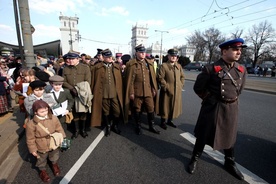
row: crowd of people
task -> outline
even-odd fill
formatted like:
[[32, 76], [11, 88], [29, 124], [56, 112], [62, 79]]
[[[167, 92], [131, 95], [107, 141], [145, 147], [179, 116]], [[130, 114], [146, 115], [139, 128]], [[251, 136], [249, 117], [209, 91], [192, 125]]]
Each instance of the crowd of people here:
[[[40, 172], [40, 178], [45, 182], [49, 182], [50, 178], [46, 171], [47, 157], [52, 162], [51, 166], [55, 176], [61, 174], [57, 163], [59, 156], [59, 151], [51, 150], [47, 146], [50, 140], [47, 133], [41, 126], [46, 127], [50, 133], [59, 132], [63, 138], [70, 137], [74, 139], [81, 137], [86, 138], [89, 134], [90, 127], [100, 127], [104, 129], [106, 138], [113, 132], [121, 134], [120, 126], [131, 120], [135, 123], [134, 132], [138, 135], [143, 134], [141, 116], [147, 115], [148, 131], [160, 135], [160, 131], [156, 125], [156, 115], [160, 116], [160, 127], [165, 131], [169, 126], [174, 128], [178, 126], [172, 121], [182, 114], [182, 91], [185, 79], [183, 70], [178, 61], [178, 50], [173, 48], [167, 51], [168, 59], [159, 66], [152, 55], [146, 54], [145, 46], [141, 44], [135, 47], [135, 55], [132, 59], [129, 55], [114, 54], [108, 49], [98, 49], [95, 58], [72, 50], [57, 59], [53, 58], [45, 59], [38, 55], [37, 65], [31, 68], [24, 68], [17, 58], [14, 65], [16, 69], [12, 76], [8, 75], [6, 69], [2, 68], [2, 58], [1, 60], [0, 95], [0, 114], [9, 111], [8, 91], [13, 90], [18, 97], [20, 112], [25, 113], [25, 123], [27, 145], [31, 154], [37, 158], [36, 165]], [[241, 52], [241, 48], [245, 47], [242, 39], [235, 39], [219, 45], [222, 51], [222, 59], [210, 65], [206, 65], [196, 81], [194, 88], [199, 97], [203, 99], [202, 107], [196, 127], [195, 132], [197, 139], [188, 169], [191, 174], [195, 172], [198, 160], [203, 150], [205, 144], [209, 144], [215, 149], [225, 149], [225, 166], [228, 171], [239, 179], [244, 179], [235, 164], [233, 152], [236, 135], [237, 113], [237, 99], [244, 85], [245, 75], [245, 69], [235, 61], [239, 59]], [[71, 136], [65, 135], [65, 128], [71, 131]], [[9, 84], [10, 79], [14, 79], [14, 84]], [[225, 128], [220, 128], [226, 123]], [[6, 64], [11, 62], [5, 60]], [[56, 119], [59, 121], [58, 126]]]

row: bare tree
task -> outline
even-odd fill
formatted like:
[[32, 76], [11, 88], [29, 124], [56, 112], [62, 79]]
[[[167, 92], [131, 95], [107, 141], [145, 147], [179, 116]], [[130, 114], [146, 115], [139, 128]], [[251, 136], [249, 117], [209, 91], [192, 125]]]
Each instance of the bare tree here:
[[272, 27], [272, 25], [266, 21], [259, 23], [259, 25], [252, 25], [254, 26], [250, 29], [249, 30], [248, 35], [246, 38], [247, 42], [251, 43], [252, 45], [252, 49], [254, 54], [253, 59], [253, 66], [254, 68], [259, 59], [268, 55], [273, 52], [272, 51], [271, 48], [272, 50], [273, 43], [275, 43], [275, 35], [276, 37], [275, 31]]
[[208, 62], [210, 62], [218, 58], [218, 45], [224, 41], [225, 41], [225, 38], [217, 28], [216, 30], [213, 26], [212, 28], [210, 28], [203, 33], [203, 37], [205, 41], [206, 45], [205, 45], [209, 55], [208, 60]]
[[195, 61], [204, 61], [206, 56], [206, 52], [205, 47], [206, 44], [202, 34], [199, 30], [196, 30], [194, 34], [186, 38], [186, 39], [188, 42], [188, 44], [194, 45], [196, 48], [196, 50], [194, 58]]
[[241, 38], [241, 37], [243, 33], [243, 29], [237, 28], [236, 28], [234, 32], [231, 33], [231, 39]]

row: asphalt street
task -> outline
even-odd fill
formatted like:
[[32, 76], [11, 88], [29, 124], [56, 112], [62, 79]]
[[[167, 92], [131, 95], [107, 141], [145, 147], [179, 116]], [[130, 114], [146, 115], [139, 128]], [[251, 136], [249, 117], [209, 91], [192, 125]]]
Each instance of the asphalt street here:
[[[200, 100], [194, 93], [192, 89], [193, 81], [186, 81], [185, 87], [183, 91], [183, 114], [174, 122], [179, 126], [176, 128], [169, 127], [167, 130], [163, 130], [158, 126], [161, 131], [160, 136], [147, 131], [146, 116], [143, 114], [143, 135], [139, 136], [134, 133], [134, 124], [131, 122], [125, 125], [121, 125], [122, 135], [112, 133], [110, 137], [104, 137], [101, 129], [96, 128], [92, 128], [88, 138], [84, 139], [80, 137], [72, 142], [72, 149], [62, 152], [59, 162], [62, 173], [60, 177], [54, 178], [49, 167], [47, 170], [51, 178], [51, 183], [109, 183], [135, 183], [200, 183], [274, 183], [276, 180], [276, 161], [275, 157], [276, 153], [275, 121], [276, 117], [275, 110], [276, 99], [274, 95], [255, 92], [245, 90], [240, 98], [240, 118], [236, 148], [236, 160], [242, 170], [250, 173], [246, 177], [246, 181], [239, 181], [224, 170], [222, 165], [216, 158], [205, 153], [203, 154], [199, 163], [198, 171], [193, 175], [188, 174], [186, 170], [194, 144], [188, 138], [182, 135], [192, 135], [200, 107]], [[42, 183], [35, 168], [35, 160], [30, 154], [26, 158], [23, 157], [24, 161], [14, 179], [13, 183]], [[24, 139], [21, 139], [19, 146], [24, 146]], [[156, 123], [159, 124], [159, 117], [156, 117]], [[67, 130], [67, 135], [71, 135]]]

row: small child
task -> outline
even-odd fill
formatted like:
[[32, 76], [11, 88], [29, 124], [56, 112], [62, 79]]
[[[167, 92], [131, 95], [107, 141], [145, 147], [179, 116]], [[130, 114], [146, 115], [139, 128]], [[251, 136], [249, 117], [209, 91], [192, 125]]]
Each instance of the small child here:
[[65, 133], [57, 117], [52, 114], [50, 108], [48, 104], [42, 100], [38, 100], [33, 103], [32, 110], [33, 108], [34, 116], [26, 125], [26, 140], [29, 152], [37, 158], [36, 166], [40, 171], [39, 175], [43, 182], [49, 182], [50, 178], [46, 171], [47, 157], [52, 162], [51, 167], [55, 176], [60, 176], [60, 170], [57, 162], [59, 158], [60, 149], [50, 150], [49, 148], [50, 140], [50, 136], [37, 124], [39, 123], [43, 125], [51, 133], [58, 132], [62, 134], [64, 138], [66, 137]]
[[[58, 105], [56, 106], [61, 106], [61, 104], [67, 100], [67, 105], [66, 112], [63, 114], [65, 115], [72, 111], [72, 108], [74, 104], [74, 99], [71, 94], [69, 90], [65, 88], [62, 88], [63, 82], [64, 82], [64, 78], [58, 75], [54, 75], [49, 78], [50, 86], [51, 84], [52, 88], [49, 92]], [[65, 116], [59, 115], [58, 118], [63, 126], [64, 126], [65, 120]]]
[[48, 94], [44, 93], [44, 88], [46, 85], [46, 83], [42, 81], [36, 80], [32, 82], [28, 85], [30, 86], [32, 90], [32, 94], [28, 96], [24, 99], [24, 105], [27, 112], [30, 116], [30, 120], [34, 114], [33, 113], [32, 106], [34, 102], [38, 100], [42, 100], [49, 104], [50, 107], [52, 107], [56, 105], [57, 104], [55, 100], [54, 100], [50, 94]]

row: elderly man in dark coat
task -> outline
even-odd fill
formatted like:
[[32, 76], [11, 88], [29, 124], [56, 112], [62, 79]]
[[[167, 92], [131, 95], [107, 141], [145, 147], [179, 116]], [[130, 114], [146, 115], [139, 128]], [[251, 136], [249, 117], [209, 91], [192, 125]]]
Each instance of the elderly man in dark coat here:
[[219, 45], [220, 46], [222, 58], [216, 62], [205, 66], [202, 71], [198, 76], [194, 85], [194, 92], [203, 100], [197, 123], [195, 129], [196, 142], [194, 148], [191, 160], [188, 169], [188, 170], [192, 175], [194, 173], [197, 167], [197, 162], [203, 151], [205, 143], [212, 146], [214, 150], [224, 150], [225, 156], [225, 161], [224, 166], [226, 170], [238, 179], [243, 180], [244, 178], [242, 174], [237, 167], [234, 160], [234, 145], [236, 141], [238, 117], [238, 98], [245, 85], [246, 72], [245, 67], [237, 63], [241, 55], [242, 49], [247, 45], [243, 45], [244, 40], [240, 38], [225, 42]]
[[102, 51], [102, 56], [103, 54], [104, 61], [98, 63], [94, 66], [92, 79], [91, 83], [91, 87], [93, 95], [91, 122], [91, 126], [101, 126], [102, 118], [106, 128], [105, 136], [109, 136], [111, 130], [120, 135], [120, 131], [118, 127], [119, 122], [121, 117], [125, 117], [123, 115], [123, 84], [121, 72], [120, 65], [113, 62], [112, 57], [112, 52], [108, 49]]
[[[140, 115], [142, 112], [142, 106], [144, 106], [147, 113], [148, 118], [149, 130], [154, 133], [159, 134], [160, 132], [155, 126], [154, 121], [155, 113], [158, 113], [158, 88], [157, 84], [156, 75], [154, 69], [153, 63], [147, 61], [146, 56], [146, 48], [141, 44], [135, 47], [136, 53], [136, 57], [128, 62], [127, 62], [125, 74], [126, 86], [125, 112], [126, 121], [127, 123], [127, 117], [131, 109], [134, 114], [135, 121], [136, 125], [136, 132], [138, 135], [143, 133], [142, 132], [140, 119]], [[132, 106], [130, 105], [132, 102]]]
[[159, 100], [159, 114], [161, 117], [161, 125], [160, 125], [163, 129], [167, 129], [167, 125], [171, 126], [175, 128], [177, 126], [173, 123], [173, 119], [178, 117], [182, 112], [182, 87], [183, 89], [185, 79], [183, 70], [180, 64], [177, 62], [178, 58], [178, 50], [174, 49], [169, 49], [168, 52], [168, 61], [164, 63], [161, 65], [157, 76], [158, 82], [159, 82], [161, 87], [160, 91]]

